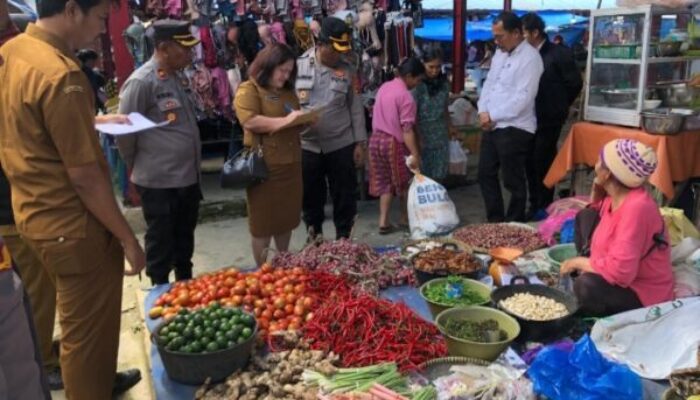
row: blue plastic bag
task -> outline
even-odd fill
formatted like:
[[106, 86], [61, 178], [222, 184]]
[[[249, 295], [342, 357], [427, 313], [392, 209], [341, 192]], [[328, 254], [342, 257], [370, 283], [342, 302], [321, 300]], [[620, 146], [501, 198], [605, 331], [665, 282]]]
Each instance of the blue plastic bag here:
[[560, 239], [559, 244], [574, 243], [575, 223], [575, 219], [572, 218], [567, 220], [563, 225], [560, 231]]
[[642, 383], [640, 377], [624, 365], [611, 362], [604, 358], [598, 351], [589, 336], [585, 334], [569, 352], [556, 347], [547, 347], [538, 354], [528, 371], [529, 376], [533, 383], [535, 392], [552, 400], [637, 400], [642, 399]]

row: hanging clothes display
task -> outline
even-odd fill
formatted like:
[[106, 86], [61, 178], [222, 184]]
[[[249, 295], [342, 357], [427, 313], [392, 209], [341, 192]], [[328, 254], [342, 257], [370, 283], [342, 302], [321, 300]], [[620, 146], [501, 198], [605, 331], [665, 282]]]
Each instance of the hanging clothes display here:
[[[394, 70], [404, 58], [414, 55], [414, 18], [422, 18], [419, 0], [165, 0], [144, 0], [139, 3], [128, 3], [133, 7], [140, 7], [139, 13], [154, 18], [188, 19], [192, 24], [192, 35], [202, 42], [194, 48], [195, 60], [187, 72], [200, 118], [235, 118], [229, 110], [236, 90], [241, 82], [247, 79], [247, 69], [259, 51], [267, 44], [275, 42], [287, 44], [299, 55], [314, 46], [314, 30], [320, 29], [320, 22], [324, 15], [332, 15], [345, 21], [353, 30], [353, 52], [345, 60], [357, 68], [356, 90], [360, 92], [366, 106], [370, 108], [377, 89], [385, 80], [391, 78]], [[125, 30], [124, 38], [137, 66], [141, 65], [151, 57], [154, 48], [145, 23], [136, 22]]]

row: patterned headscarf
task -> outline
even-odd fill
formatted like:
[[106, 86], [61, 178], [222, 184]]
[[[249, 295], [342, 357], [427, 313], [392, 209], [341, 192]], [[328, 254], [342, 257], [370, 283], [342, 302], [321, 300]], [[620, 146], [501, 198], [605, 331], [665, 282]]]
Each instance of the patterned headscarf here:
[[616, 139], [606, 144], [601, 152], [601, 161], [622, 184], [629, 188], [636, 188], [642, 186], [651, 174], [655, 171], [657, 164], [657, 158], [653, 149], [646, 145], [635, 140], [629, 139]]

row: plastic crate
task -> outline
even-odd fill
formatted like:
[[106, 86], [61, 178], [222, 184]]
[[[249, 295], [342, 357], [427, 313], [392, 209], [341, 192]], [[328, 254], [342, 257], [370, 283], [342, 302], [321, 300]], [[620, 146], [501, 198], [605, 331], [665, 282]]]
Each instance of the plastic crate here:
[[629, 45], [599, 45], [594, 48], [595, 56], [596, 58], [611, 59], [634, 59], [639, 57], [639, 53], [638, 53], [641, 48], [638, 44], [633, 44]]

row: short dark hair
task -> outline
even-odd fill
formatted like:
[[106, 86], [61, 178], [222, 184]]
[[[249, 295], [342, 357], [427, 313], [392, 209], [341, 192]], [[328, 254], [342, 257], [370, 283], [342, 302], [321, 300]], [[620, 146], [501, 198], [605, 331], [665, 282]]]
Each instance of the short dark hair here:
[[279, 43], [272, 43], [259, 52], [249, 69], [249, 76], [255, 80], [261, 87], [269, 88], [269, 82], [272, 77], [275, 68], [291, 60], [295, 61], [292, 72], [284, 87], [286, 89], [294, 89], [297, 73], [296, 57], [292, 49], [287, 45]]
[[443, 52], [440, 48], [434, 47], [436, 48], [431, 48], [425, 51], [422, 56], [421, 58], [424, 63], [427, 63], [436, 60], [442, 61], [444, 60], [444, 56]]
[[421, 76], [425, 74], [425, 67], [419, 59], [415, 57], [411, 57], [403, 60], [400, 64], [398, 68], [398, 73], [401, 77], [405, 77], [409, 75], [416, 77]]
[[502, 12], [493, 20], [493, 26], [497, 24], [502, 21], [504, 29], [508, 32], [514, 32], [516, 31], [522, 33], [522, 20], [514, 13], [506, 11]]
[[[68, 1], [69, 0], [37, 0], [37, 14], [40, 19], [54, 16], [63, 12]], [[89, 10], [100, 4], [104, 1], [108, 1], [114, 5], [119, 6], [121, 2], [118, 0], [74, 0], [84, 14], [87, 14]]]
[[525, 31], [532, 32], [536, 30], [542, 35], [545, 35], [545, 25], [544, 21], [538, 14], [534, 13], [526, 13], [521, 19], [523, 28]]

